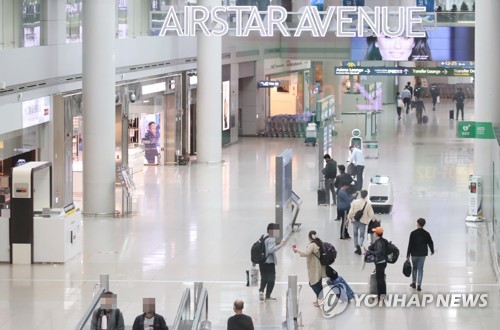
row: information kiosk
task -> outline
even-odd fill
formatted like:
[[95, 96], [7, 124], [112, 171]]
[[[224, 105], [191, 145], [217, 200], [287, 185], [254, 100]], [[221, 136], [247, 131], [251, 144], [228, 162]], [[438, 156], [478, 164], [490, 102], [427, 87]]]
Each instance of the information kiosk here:
[[80, 232], [81, 212], [71, 204], [63, 209], [51, 209], [52, 193], [51, 181], [52, 171], [51, 162], [29, 162], [21, 166], [12, 168], [10, 227], [10, 242], [11, 264], [29, 264], [37, 262], [64, 262], [81, 252]]

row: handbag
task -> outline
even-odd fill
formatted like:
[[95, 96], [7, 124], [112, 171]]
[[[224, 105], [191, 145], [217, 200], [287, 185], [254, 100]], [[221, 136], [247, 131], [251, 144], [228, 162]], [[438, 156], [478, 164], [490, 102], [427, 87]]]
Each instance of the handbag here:
[[347, 167], [346, 172], [347, 174], [354, 175], [355, 171], [355, 167], [354, 163], [349, 163]]
[[403, 101], [400, 99], [398, 99], [397, 102], [397, 107], [403, 108], [405, 106]]
[[409, 260], [406, 260], [403, 265], [403, 269], [402, 271], [404, 275], [404, 276], [409, 277], [412, 273], [412, 266]]
[[437, 96], [437, 103], [440, 103], [440, 96]]
[[354, 218], [356, 221], [360, 221], [363, 215], [365, 207], [366, 207], [367, 202], [366, 201], [364, 207], [360, 210], [359, 210], [355, 213]]

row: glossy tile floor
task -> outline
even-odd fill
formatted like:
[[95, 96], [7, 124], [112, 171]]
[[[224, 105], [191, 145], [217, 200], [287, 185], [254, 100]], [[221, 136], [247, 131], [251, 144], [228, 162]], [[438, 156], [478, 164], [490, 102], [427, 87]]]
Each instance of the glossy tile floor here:
[[[302, 285], [300, 300], [303, 329], [470, 329], [497, 329], [500, 322], [500, 298], [489, 251], [487, 227], [483, 224], [467, 226], [464, 220], [467, 207], [467, 176], [472, 173], [473, 142], [455, 138], [456, 121], [448, 121], [448, 109], [453, 106], [445, 101], [436, 112], [429, 111], [430, 122], [419, 127], [412, 113], [398, 122], [393, 106], [387, 106], [380, 116], [379, 131], [379, 158], [366, 160], [365, 183], [375, 174], [389, 175], [393, 183], [395, 198], [393, 213], [380, 216], [387, 237], [399, 247], [403, 255], [397, 264], [387, 266], [388, 293], [410, 294], [414, 292], [401, 272], [409, 234], [414, 229], [417, 217], [425, 217], [428, 222], [426, 228], [434, 238], [436, 254], [426, 259], [422, 293], [488, 293], [488, 306], [484, 308], [446, 308], [430, 306], [423, 308], [380, 308], [356, 307], [352, 302], [344, 312], [332, 318], [326, 318], [312, 304], [314, 294], [308, 286], [305, 260], [292, 253], [292, 243], [305, 248], [309, 230], [315, 229], [321, 238], [334, 244], [339, 252], [335, 268], [359, 294], [368, 292], [368, 281], [373, 265], [363, 268], [362, 258], [354, 254], [352, 240], [339, 240], [339, 223], [334, 220], [337, 211], [332, 207], [316, 206], [317, 172], [317, 148], [304, 146], [302, 138], [241, 138], [238, 143], [223, 149], [224, 163], [217, 165], [191, 164], [187, 166], [167, 166], [147, 167], [135, 179], [138, 190], [133, 203], [135, 214], [128, 218], [84, 218], [83, 223], [83, 253], [65, 264], [41, 264], [30, 266], [0, 264], [0, 329], [73, 329], [91, 301], [94, 287], [102, 273], [110, 274], [110, 289], [118, 295], [118, 306], [124, 314], [126, 325], [131, 326], [136, 315], [142, 313], [142, 297], [156, 297], [157, 313], [164, 315], [168, 323], [172, 325], [182, 292], [196, 281], [202, 281], [209, 292], [209, 317], [214, 329], [224, 329], [235, 299], [240, 298], [246, 302], [245, 312], [252, 316], [257, 328], [278, 329], [285, 318], [285, 295], [288, 275], [296, 274]], [[274, 221], [274, 157], [287, 148], [293, 149], [293, 189], [303, 200], [299, 217], [302, 227], [290, 236], [286, 245], [278, 254], [277, 283], [274, 293], [279, 302], [259, 303], [256, 287], [245, 287], [245, 271], [249, 266], [249, 247], [265, 230], [267, 224]], [[335, 127], [339, 134], [334, 139], [334, 158], [341, 163], [346, 159], [349, 134], [362, 118], [347, 117]], [[466, 119], [473, 119], [472, 100], [466, 104]]]

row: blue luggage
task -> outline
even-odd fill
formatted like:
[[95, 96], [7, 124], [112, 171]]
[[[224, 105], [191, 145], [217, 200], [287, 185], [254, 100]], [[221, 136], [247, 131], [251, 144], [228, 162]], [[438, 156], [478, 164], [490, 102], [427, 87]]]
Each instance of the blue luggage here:
[[336, 288], [335, 292], [337, 296], [341, 301], [346, 302], [347, 302], [354, 298], [355, 293], [352, 289], [343, 278], [342, 276], [338, 276], [336, 280], [332, 281], [333, 280], [328, 280], [328, 284], [330, 285], [332, 289]]

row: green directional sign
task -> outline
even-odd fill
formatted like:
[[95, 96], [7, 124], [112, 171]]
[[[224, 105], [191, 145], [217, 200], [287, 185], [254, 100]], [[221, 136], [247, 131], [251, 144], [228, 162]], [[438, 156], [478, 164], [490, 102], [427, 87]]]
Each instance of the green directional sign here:
[[412, 72], [414, 76], [462, 76], [466, 77], [470, 76], [474, 76], [476, 70], [472, 68], [412, 68]]
[[489, 139], [495, 139], [495, 135], [493, 129], [492, 122], [481, 122], [467, 121], [463, 121], [458, 123], [457, 132], [457, 138], [466, 138]]

